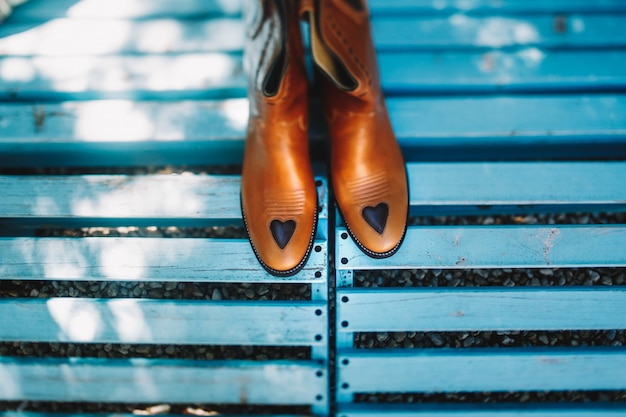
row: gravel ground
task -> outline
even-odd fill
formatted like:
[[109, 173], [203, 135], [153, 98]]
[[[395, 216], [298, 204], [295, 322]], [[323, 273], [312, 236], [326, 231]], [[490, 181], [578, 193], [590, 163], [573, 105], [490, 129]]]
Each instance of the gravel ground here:
[[[260, 284], [101, 282], [21, 281], [0, 282], [0, 297], [101, 297], [230, 300], [305, 300], [310, 298], [311, 287], [307, 284]], [[612, 268], [588, 269], [545, 269], [364, 271], [355, 272], [355, 287], [449, 287], [510, 286], [622, 285], [626, 284], [626, 269]], [[596, 331], [533, 332], [527, 331], [501, 332], [426, 332], [360, 333], [355, 335], [355, 347], [360, 348], [444, 348], [554, 346], [622, 346], [626, 344], [626, 332], [621, 329]], [[0, 356], [125, 358], [130, 357], [206, 359], [307, 359], [311, 356], [309, 348], [253, 346], [249, 347], [156, 345], [36, 343], [14, 343], [0, 342]], [[245, 413], [309, 413], [307, 408], [240, 407], [196, 404], [192, 405], [99, 404], [0, 402], [0, 410], [22, 410], [68, 412], [134, 412], [138, 414], [180, 413], [208, 415], [212, 412]], [[368, 403], [385, 402], [497, 402], [626, 401], [626, 391], [604, 392], [428, 394], [359, 394], [355, 400]], [[626, 215], [622, 213], [578, 213], [496, 216], [413, 217], [410, 223], [415, 225], [583, 224], [605, 224], [626, 223]], [[188, 228], [124, 227], [120, 228], [41, 229], [37, 231], [37, 236], [63, 236], [80, 238], [86, 236], [136, 236], [245, 238], [245, 231], [240, 227]], [[159, 168], [140, 170], [140, 174], [182, 172], [186, 169]], [[127, 173], [125, 169], [97, 170], [109, 174]], [[238, 174], [238, 168], [228, 167], [221, 172]], [[46, 174], [64, 174], [63, 168], [57, 170]], [[334, 309], [333, 291], [331, 287], [330, 302]], [[37, 169], [25, 174], [41, 174]]]

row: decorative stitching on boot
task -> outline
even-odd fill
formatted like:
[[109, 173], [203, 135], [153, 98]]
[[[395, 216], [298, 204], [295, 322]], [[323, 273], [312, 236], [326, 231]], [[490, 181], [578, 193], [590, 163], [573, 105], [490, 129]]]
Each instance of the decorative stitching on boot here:
[[346, 183], [346, 187], [350, 195], [354, 196], [353, 199], [354, 203], [358, 205], [373, 204], [383, 201], [388, 194], [388, 181], [386, 172], [380, 172], [380, 173], [353, 180]]
[[353, 61], [364, 73], [366, 77], [368, 86], [372, 86], [372, 80], [371, 75], [369, 71], [366, 67], [364, 63], [355, 55], [350, 43], [346, 36], [344, 36], [342, 31], [337, 28], [337, 24], [334, 22], [332, 13], [327, 13], [327, 18], [330, 23], [331, 28], [335, 34], [347, 48], [347, 52]]
[[300, 215], [302, 214], [305, 204], [305, 190], [288, 191], [266, 190], [264, 194], [265, 202], [265, 212], [270, 217], [288, 217]]
[[274, 19], [270, 19], [269, 36], [265, 40], [261, 52], [259, 59], [259, 64], [255, 73], [255, 84], [258, 84], [260, 72], [263, 65], [272, 36], [271, 35], [274, 31], [275, 24]]
[[[254, 254], [261, 266], [269, 273], [275, 276], [286, 277], [294, 275], [302, 269], [310, 256], [313, 247], [318, 224], [318, 210], [314, 211], [313, 227], [308, 246], [303, 259], [292, 269], [285, 271], [276, 270], [268, 266], [261, 258], [256, 248], [251, 240], [244, 209], [241, 200], [241, 193], [240, 195], [240, 203], [244, 227], [248, 235], [248, 239]], [[319, 207], [319, 201], [317, 191], [316, 192], [316, 202]]]

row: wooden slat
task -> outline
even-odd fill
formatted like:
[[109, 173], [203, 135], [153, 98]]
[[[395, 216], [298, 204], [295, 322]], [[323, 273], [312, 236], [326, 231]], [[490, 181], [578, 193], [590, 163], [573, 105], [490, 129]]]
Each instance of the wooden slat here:
[[320, 250], [312, 250], [310, 258], [302, 271], [292, 277], [275, 277], [261, 269], [248, 241], [243, 239], [157, 238], [0, 238], [0, 280], [120, 280], [210, 282], [226, 282], [230, 281], [245, 282], [325, 282], [324, 272], [328, 242], [319, 240], [314, 243]]
[[131, 359], [127, 360], [72, 358], [65, 359], [0, 357], [0, 400], [119, 402], [146, 403], [201, 403], [282, 404], [315, 404], [317, 395], [325, 395], [325, 368], [312, 362], [274, 361], [257, 362], [253, 361], [208, 361]]
[[0, 330], [0, 340], [6, 341], [96, 343], [198, 344], [227, 345], [270, 345], [302, 346], [324, 345], [323, 338], [315, 336], [327, 334], [325, 307], [323, 302], [297, 302], [185, 301], [134, 299], [88, 299], [66, 298], [38, 299], [9, 299], [0, 299], [0, 317], [14, 317], [14, 320], [5, 320]]
[[[467, 146], [469, 142], [477, 142], [482, 146], [496, 146], [506, 144], [516, 146], [561, 143], [572, 145], [584, 142], [592, 146], [608, 145], [613, 141], [624, 141], [626, 136], [626, 96], [621, 94], [601, 94], [597, 95], [555, 95], [496, 97], [427, 97], [390, 97], [387, 102], [394, 129], [405, 147], [410, 145], [422, 147], [440, 145], [454, 152], [456, 146]], [[195, 147], [200, 147], [204, 141], [217, 140], [236, 142], [243, 140], [248, 116], [248, 99], [227, 99], [214, 101], [203, 100], [167, 102], [137, 101], [98, 101], [33, 104], [0, 104], [3, 128], [0, 132], [0, 144], [5, 152], [10, 146], [58, 144], [94, 146], [99, 142], [121, 145], [125, 142], [146, 142], [153, 146], [165, 146], [169, 142], [178, 143], [193, 142]], [[313, 102], [314, 111], [321, 111], [319, 103]], [[313, 133], [319, 136], [320, 128], [314, 125]], [[455, 117], [445, 117], [446, 113], [453, 113]]]
[[0, 176], [0, 187], [3, 191], [4, 197], [0, 203], [0, 217], [17, 219], [21, 218], [33, 220], [41, 218], [54, 222], [55, 219], [138, 219], [163, 223], [179, 220], [195, 220], [197, 225], [214, 220], [226, 220], [237, 223], [241, 220], [240, 197], [240, 176], [178, 175], [145, 175], [139, 176], [117, 175], [73, 175], [71, 176]]
[[98, 19], [127, 18], [144, 19], [170, 17], [194, 17], [212, 15], [220, 16], [227, 15], [237, 15], [241, 14], [242, 0], [179, 0], [174, 2], [169, 0], [57, 0], [53, 3], [43, 2], [31, 2], [16, 8], [12, 17], [12, 21], [18, 21], [22, 22], [47, 20], [62, 17]]
[[527, 48], [516, 51], [490, 51], [481, 53], [468, 51], [452, 51], [444, 53], [428, 52], [392, 52], [378, 54], [382, 77], [382, 84], [387, 94], [456, 93], [518, 93], [525, 92], [544, 93], [570, 90], [583, 91], [601, 91], [622, 89], [626, 78], [626, 59], [620, 51], [605, 50], [579, 52], [569, 51], [543, 51], [533, 48]]
[[453, 207], [460, 211], [466, 206], [466, 210], [472, 212], [498, 211], [498, 206], [517, 206], [518, 211], [541, 210], [546, 207], [563, 212], [568, 211], [626, 210], [626, 188], [623, 184], [626, 179], [626, 163], [618, 162], [560, 162], [450, 163], [411, 163], [407, 165], [410, 187], [411, 205], [415, 212], [425, 212], [439, 209], [446, 214]]
[[410, 289], [338, 289], [337, 298], [340, 302], [337, 312], [338, 332], [415, 331], [486, 331], [509, 330], [576, 330], [621, 329], [626, 328], [626, 318], [623, 313], [626, 302], [626, 289], [620, 288], [527, 288], [490, 288], [474, 289], [470, 288]]
[[[241, 56], [223, 53], [190, 53], [177, 55], [48, 57], [5, 57], [0, 59], [3, 88], [0, 92], [0, 100], [46, 100], [114, 98], [158, 99], [200, 99], [245, 97], [246, 91]], [[449, 52], [445, 54], [434, 52], [387, 52], [379, 55], [383, 87], [388, 94], [445, 93], [543, 92], [555, 92], [573, 89], [580, 91], [593, 91], [622, 88], [626, 85], [626, 58], [620, 51], [600, 50], [578, 52], [568, 51], [545, 51], [530, 48], [517, 51], [474, 52], [470, 51]]]
[[455, 13], [459, 12], [478, 13], [500, 13], [504, 14], [515, 13], [538, 13], [555, 12], [560, 13], [609, 11], [622, 12], [626, 11], [626, 6], [618, 0], [598, 0], [593, 2], [585, 0], [532, 0], [528, 1], [506, 0], [500, 0], [496, 2], [489, 0], [460, 1], [454, 0], [369, 0], [373, 13]]
[[484, 348], [455, 350], [445, 349], [426, 349], [418, 351], [367, 351], [359, 350], [338, 352], [337, 359], [339, 366], [338, 384], [342, 393], [371, 392], [451, 392], [572, 390], [615, 390], [626, 388], [626, 374], [623, 370], [626, 365], [626, 351], [622, 349], [523, 349], [519, 348], [495, 349]]
[[[245, 98], [219, 101], [134, 102], [125, 100], [52, 103], [35, 105], [29, 104], [0, 104], [0, 166], [77, 165], [161, 165], [170, 164], [241, 163], [249, 103]], [[505, 156], [510, 159], [546, 157], [609, 157], [626, 156], [626, 96], [618, 94], [604, 95], [431, 98], [388, 98], [387, 103], [395, 130], [407, 160], [422, 160], [434, 157], [438, 160], [501, 158]], [[314, 121], [311, 131], [312, 145], [317, 146], [325, 134]], [[313, 112], [320, 112], [318, 103]]]
[[[242, 1], [238, 0], [221, 1], [213, 0], [181, 0], [174, 2], [166, 0], [87, 0], [56, 0], [55, 3], [44, 3], [27, 4], [16, 9], [13, 17], [17, 20], [43, 20], [64, 16], [96, 19], [111, 18], [191, 17], [215, 14], [220, 15], [240, 14]], [[447, 14], [460, 12], [477, 14], [500, 13], [543, 13], [618, 12], [626, 12], [626, 6], [619, 0], [598, 0], [594, 1], [580, 0], [535, 0], [531, 1], [501, 0], [496, 3], [490, 0], [477, 0], [470, 2], [461, 2], [453, 0], [369, 0], [372, 15], [383, 14]]]
[[191, 164], [241, 164], [245, 131], [248, 115], [248, 101], [243, 99], [216, 101], [116, 101], [67, 102], [59, 104], [18, 104], [0, 105], [0, 122], [4, 126], [0, 131], [0, 166], [75, 165], [83, 166], [144, 165]]
[[626, 104], [621, 96], [596, 95], [544, 96], [432, 98], [428, 99], [404, 98], [391, 98], [387, 100], [394, 128], [407, 160], [473, 160], [498, 159], [577, 158], [612, 157], [626, 153], [625, 141], [626, 127], [622, 122], [626, 119]]
[[536, 417], [540, 416], [557, 417], [615, 417], [624, 415], [626, 411], [626, 404], [622, 403], [606, 403], [550, 404], [469, 404], [429, 404], [401, 405], [395, 404], [377, 405], [371, 404], [363, 405], [347, 405], [338, 407], [338, 415], [342, 417], [375, 417], [379, 416], [400, 417], [512, 417]]
[[167, 99], [228, 98], [245, 96], [245, 83], [240, 56], [223, 53], [191, 53], [176, 55], [120, 56], [44, 57], [12, 57], [0, 58], [0, 71], [3, 87], [0, 95], [0, 99], [37, 99], [150, 98]]
[[[0, 226], [54, 227], [135, 226], [182, 226], [205, 227], [209, 225], [241, 225], [240, 188], [240, 177], [223, 175], [112, 175], [0, 176], [0, 187], [4, 192], [4, 197], [0, 202]], [[326, 181], [318, 177], [319, 223], [317, 235], [319, 239], [326, 237], [325, 221], [328, 216]]]
[[[456, 48], [490, 48], [532, 46], [540, 48], [583, 48], [592, 46], [605, 47], [618, 47], [626, 43], [626, 36], [621, 28], [626, 24], [626, 16], [616, 15], [578, 15], [565, 17], [561, 15], [519, 16], [497, 16], [481, 17], [457, 14], [440, 18], [429, 16], [413, 16], [373, 17], [372, 22], [372, 30], [377, 50], [420, 49], [443, 49], [447, 51]], [[559, 24], [563, 26], [561, 30], [555, 29]]]
[[[130, 54], [237, 51], [242, 50], [245, 43], [245, 28], [241, 18], [213, 18], [207, 19], [159, 19], [135, 21], [124, 19], [101, 20], [68, 18], [55, 19], [35, 25], [31, 22], [9, 22], [0, 27], [0, 54], [7, 56], [24, 56]], [[626, 36], [621, 28], [626, 25], [626, 15], [583, 15], [569, 16], [566, 21], [562, 16], [498, 16], [484, 17], [455, 15], [451, 17], [403, 16], [381, 16], [372, 20], [375, 44], [378, 50], [464, 48], [493, 48], [523, 46], [532, 46], [542, 48], [559, 48], [622, 47], [626, 45]], [[555, 19], [562, 21], [563, 31], [555, 30]]]
[[211, 52], [242, 51], [245, 40], [245, 29], [241, 18], [213, 18], [206, 19], [158, 19], [135, 21], [123, 19], [87, 19], [65, 18], [55, 19], [37, 24], [30, 22], [21, 23], [9, 21], [0, 27], [0, 55], [9, 56], [60, 56], [124, 54], [168, 54], [186, 52]]
[[[219, 221], [238, 223], [241, 217], [239, 198], [241, 179], [237, 176], [178, 175], [152, 175], [138, 176], [116, 175], [87, 175], [83, 176], [0, 176], [0, 186], [5, 196], [0, 202], [0, 217], [10, 221], [18, 219], [51, 223], [75, 220], [84, 222], [99, 219], [121, 222], [136, 221], [153, 224], [202, 224]], [[510, 163], [408, 163], [407, 168], [409, 176], [411, 204], [418, 211], [451, 206], [469, 206], [468, 210], [481, 211], [481, 206], [548, 206], [559, 206], [561, 210], [580, 211], [580, 206], [619, 209], [626, 205], [626, 193], [622, 184], [626, 177], [626, 163], [620, 162], [535, 162]], [[320, 216], [325, 217], [328, 211], [324, 210]], [[166, 192], [168, 199], [162, 198]]]
[[[40, 146], [56, 144], [95, 146], [100, 142], [121, 146], [126, 142], [148, 143], [144, 147], [171, 146], [170, 142], [182, 146], [192, 146], [197, 149], [206, 141], [221, 141], [225, 145], [229, 142], [243, 142], [248, 118], [248, 99], [239, 99], [183, 101], [160, 101], [102, 100], [79, 102], [27, 104], [16, 103], [0, 104], [0, 113], [3, 128], [0, 132], [0, 142], [6, 152], [10, 146], [33, 144]], [[619, 111], [622, 107], [626, 108], [626, 98], [617, 97], [603, 104]], [[223, 149], [215, 147], [214, 153]], [[620, 123], [616, 121], [616, 128], [620, 128]], [[594, 126], [595, 118], [589, 121]]]
[[626, 246], [626, 227], [622, 226], [567, 225], [563, 226], [523, 226], [420, 226], [410, 227], [402, 245], [394, 256], [383, 259], [373, 259], [364, 254], [347, 234], [345, 228], [337, 228], [337, 269], [346, 270], [373, 269], [492, 268], [594, 267], [620, 267], [626, 265], [626, 252], [620, 249]]

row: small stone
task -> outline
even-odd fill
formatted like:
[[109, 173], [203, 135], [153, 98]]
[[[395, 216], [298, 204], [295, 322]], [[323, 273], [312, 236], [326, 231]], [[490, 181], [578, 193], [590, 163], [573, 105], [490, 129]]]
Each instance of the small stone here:
[[146, 345], [139, 345], [135, 348], [135, 352], [140, 354], [145, 355], [149, 353], [150, 351], [150, 347]]
[[607, 338], [611, 341], [615, 340], [616, 334], [616, 330], [611, 330], [607, 332]]
[[392, 337], [396, 342], [401, 343], [406, 339], [406, 333], [404, 332], [394, 332]]
[[473, 345], [475, 343], [476, 339], [473, 337], [467, 337], [463, 342], [463, 346], [465, 347], [469, 347]]
[[223, 299], [222, 295], [219, 289], [215, 288], [212, 292], [211, 296], [211, 300], [215, 300], [214, 301]]
[[510, 345], [514, 343], [515, 341], [515, 340], [507, 336], [505, 336], [502, 341], [502, 344], [506, 345]]
[[376, 338], [380, 343], [385, 342], [389, 339], [389, 335], [387, 333], [383, 332], [378, 332], [380, 333], [376, 333]]
[[432, 342], [434, 345], [439, 346], [443, 346], [445, 342], [443, 338], [437, 333], [430, 333], [429, 332], [428, 337]]
[[482, 269], [477, 269], [473, 271], [475, 272], [474, 273], [485, 279], [489, 277], [489, 271]]

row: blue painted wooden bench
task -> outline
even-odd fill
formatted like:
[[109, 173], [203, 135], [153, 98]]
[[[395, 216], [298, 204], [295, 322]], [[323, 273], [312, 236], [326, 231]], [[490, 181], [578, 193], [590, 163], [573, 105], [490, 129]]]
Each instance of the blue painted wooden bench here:
[[[626, 390], [626, 351], [619, 347], [575, 348], [356, 349], [353, 338], [360, 333], [418, 331], [427, 332], [626, 329], [624, 287], [353, 288], [358, 271], [626, 267], [626, 227], [619, 225], [411, 226], [400, 253], [386, 260], [373, 260], [363, 255], [333, 220], [325, 176], [318, 178], [323, 211], [316, 242], [318, 248], [303, 271], [288, 281], [274, 279], [260, 269], [245, 239], [191, 238], [34, 237], [33, 229], [73, 227], [163, 226], [198, 227], [240, 224], [237, 176], [189, 175], [106, 175], [111, 167], [240, 164], [247, 113], [241, 55], [243, 40], [239, 1], [195, 0], [31, 0], [0, 27], [0, 191], [0, 282], [41, 280], [256, 283], [311, 284], [311, 298], [303, 301], [271, 301], [57, 298], [0, 298], [0, 341], [26, 342], [300, 346], [312, 349], [309, 360], [226, 360], [0, 357], [0, 401], [156, 402], [305, 405], [317, 416], [336, 410], [337, 416], [401, 416], [624, 415], [626, 404], [613, 402], [544, 404], [358, 403], [360, 394]], [[563, 0], [537, 1], [370, 0], [374, 32], [391, 118], [408, 162], [413, 216], [587, 212], [624, 212], [626, 202], [626, 58], [625, 53], [626, 4], [618, 0]], [[96, 175], [18, 175], [21, 168], [87, 168]], [[337, 310], [328, 310], [328, 271], [336, 270], [335, 297]], [[324, 150], [325, 130], [317, 121], [312, 129], [313, 148]]]
[[73, 237], [27, 237], [28, 231], [38, 227], [75, 227], [161, 224], [199, 226], [240, 223], [239, 178], [233, 176], [91, 175], [43, 176], [0, 175], [4, 197], [0, 203], [1, 225], [5, 236], [0, 238], [0, 276], [2, 280], [61, 280], [104, 281], [125, 280], [151, 282], [306, 283], [311, 284], [311, 296], [309, 301], [225, 301], [149, 299], [37, 298], [0, 298], [0, 340], [22, 342], [266, 346], [302, 346], [311, 348], [310, 360], [228, 360], [53, 358], [0, 357], [0, 399], [8, 400], [146, 403], [243, 403], [274, 405], [311, 405], [317, 413], [324, 413], [328, 404], [327, 221], [327, 202], [324, 179], [320, 179], [321, 221], [313, 252], [305, 270], [287, 280], [270, 277], [258, 264], [246, 239], [205, 238]]
[[[462, 226], [411, 226], [400, 251], [393, 257], [376, 262], [365, 256], [349, 238], [343, 225], [336, 228], [337, 290], [337, 385], [340, 416], [389, 415], [477, 416], [540, 415], [617, 415], [625, 412], [626, 404], [597, 404], [593, 406], [551, 405], [444, 406], [353, 405], [354, 395], [362, 393], [426, 393], [524, 391], [621, 390], [626, 387], [626, 350], [622, 348], [506, 348], [354, 349], [355, 334], [366, 332], [408, 332], [547, 331], [623, 329], [625, 325], [626, 287], [527, 287], [353, 288], [355, 271], [375, 269], [434, 269], [439, 270], [476, 269], [622, 267], [626, 264], [626, 227], [622, 225], [566, 225]], [[534, 162], [492, 163], [408, 163], [413, 207], [420, 213], [506, 213], [519, 212], [623, 210], [626, 164], [622, 162]]]

